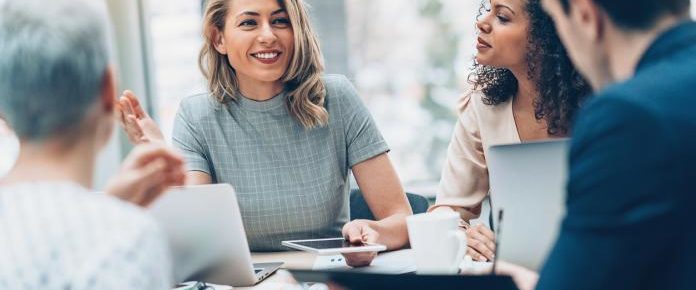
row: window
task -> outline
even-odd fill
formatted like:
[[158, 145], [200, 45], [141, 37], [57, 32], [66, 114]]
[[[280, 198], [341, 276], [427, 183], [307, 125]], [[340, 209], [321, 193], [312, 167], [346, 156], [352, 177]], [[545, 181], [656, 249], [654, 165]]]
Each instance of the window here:
[[[456, 117], [455, 103], [462, 93], [474, 50], [474, 18], [479, 4], [471, 1], [449, 0], [407, 1], [397, 0], [352, 0], [340, 1], [310, 0], [315, 26], [320, 36], [327, 63], [327, 72], [346, 74], [353, 81], [392, 149], [391, 156], [403, 181], [408, 186], [427, 186], [427, 191], [434, 192]], [[206, 91], [205, 85], [197, 66], [197, 57], [201, 42], [201, 14], [199, 3], [188, 0], [153, 0], [151, 7], [152, 31], [156, 73], [157, 111], [165, 135], [170, 138], [173, 120], [180, 100], [185, 96]]]
[[453, 126], [456, 122], [456, 102], [467, 89], [467, 79], [472, 63], [475, 36], [474, 21], [479, 5], [477, 1], [442, 0], [404, 1], [396, 0], [346, 0], [349, 46], [348, 57], [350, 72], [357, 87], [392, 149], [391, 156], [407, 190], [427, 194], [435, 193]]
[[173, 121], [180, 101], [187, 96], [207, 91], [205, 82], [197, 64], [199, 50], [202, 44], [202, 14], [200, 1], [184, 0], [152, 0], [149, 4], [151, 24], [150, 28], [152, 35], [152, 54], [154, 59], [155, 83], [155, 90], [157, 94], [154, 104], [157, 119], [167, 140], [171, 139]]
[[[327, 72], [346, 74], [354, 83], [371, 112], [392, 149], [390, 155], [407, 189], [423, 193], [434, 193], [456, 118], [455, 105], [458, 99], [467, 89], [466, 79], [472, 64], [475, 35], [474, 21], [480, 1], [442, 0], [304, 0], [312, 5], [311, 12], [320, 37], [327, 65]], [[150, 14], [152, 23], [153, 53], [155, 59], [157, 96], [156, 111], [165, 136], [170, 137], [174, 118], [180, 100], [189, 95], [206, 91], [205, 84], [197, 65], [197, 56], [201, 43], [201, 1], [181, 0], [152, 0]], [[691, 10], [696, 17], [696, 6]]]
[[[328, 71], [346, 74], [353, 80], [393, 150], [391, 154], [403, 181], [409, 187], [425, 186], [425, 191], [431, 191], [438, 178], [455, 115], [453, 108], [458, 96], [466, 90], [466, 77], [473, 53], [473, 21], [479, 1], [443, 0], [420, 0], [416, 1], [388, 0], [307, 0], [314, 5], [315, 26], [319, 30], [328, 65]], [[149, 4], [155, 69], [156, 96], [155, 111], [165, 135], [170, 138], [174, 116], [182, 97], [205, 91], [205, 84], [197, 66], [197, 57], [201, 42], [201, 1], [183, 0], [151, 0]], [[0, 176], [4, 175], [14, 162], [19, 152], [18, 142], [10, 130], [0, 120]], [[344, 29], [337, 40], [330, 29]], [[696, 4], [692, 4], [691, 13], [696, 20]], [[346, 19], [341, 23], [335, 23], [334, 19]], [[344, 17], [324, 14], [339, 13]]]

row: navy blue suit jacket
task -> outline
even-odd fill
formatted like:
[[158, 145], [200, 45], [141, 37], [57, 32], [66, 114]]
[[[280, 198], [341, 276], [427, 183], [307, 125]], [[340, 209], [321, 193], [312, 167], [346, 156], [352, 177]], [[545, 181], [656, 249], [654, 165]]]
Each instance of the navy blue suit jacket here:
[[570, 172], [566, 205], [567, 209], [559, 237], [542, 271], [537, 289], [596, 289], [696, 289], [696, 177], [696, 22], [687, 22], [670, 29], [657, 38], [640, 60], [634, 77], [624, 82], [613, 85], [598, 93], [582, 109], [574, 126], [570, 157]]

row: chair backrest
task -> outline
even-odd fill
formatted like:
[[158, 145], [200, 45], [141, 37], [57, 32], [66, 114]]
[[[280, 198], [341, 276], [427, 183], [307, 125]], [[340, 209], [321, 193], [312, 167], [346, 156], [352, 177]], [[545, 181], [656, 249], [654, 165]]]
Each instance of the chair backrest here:
[[[361, 219], [376, 220], [373, 214], [369, 208], [363, 196], [361, 191], [358, 189], [352, 189], [350, 193], [350, 220]], [[408, 200], [414, 214], [422, 213], [426, 212], [429, 206], [428, 200], [423, 196], [411, 193], [406, 193]]]

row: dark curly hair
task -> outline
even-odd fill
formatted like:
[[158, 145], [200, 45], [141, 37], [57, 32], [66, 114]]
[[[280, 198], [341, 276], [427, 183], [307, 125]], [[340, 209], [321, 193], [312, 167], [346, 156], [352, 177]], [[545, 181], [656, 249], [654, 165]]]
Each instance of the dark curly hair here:
[[[570, 127], [579, 107], [591, 92], [590, 86], [574, 67], [565, 50], [557, 34], [551, 18], [543, 11], [539, 0], [527, 0], [526, 11], [529, 18], [529, 33], [526, 58], [528, 65], [528, 77], [534, 81], [539, 95], [534, 102], [535, 108], [535, 116], [537, 120], [545, 119], [548, 125], [548, 135], [567, 135], [570, 131]], [[518, 81], [509, 69], [494, 67], [480, 64], [475, 61], [469, 80], [476, 90], [482, 91], [484, 95], [483, 100], [486, 105], [495, 105], [505, 102], [516, 95], [518, 88]], [[483, 0], [479, 16], [483, 13], [485, 5], [488, 0]]]

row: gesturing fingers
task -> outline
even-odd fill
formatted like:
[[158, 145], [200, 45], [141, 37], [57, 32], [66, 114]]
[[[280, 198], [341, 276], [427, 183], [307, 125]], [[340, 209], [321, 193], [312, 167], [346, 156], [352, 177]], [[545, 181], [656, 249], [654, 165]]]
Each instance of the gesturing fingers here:
[[134, 115], [139, 119], [146, 117], [147, 117], [147, 114], [142, 107], [137, 97], [133, 92], [129, 90], [125, 90], [123, 93], [123, 97], [127, 101], [129, 108]]
[[473, 227], [466, 231], [467, 237], [468, 246], [473, 249], [478, 253], [483, 256], [483, 258], [473, 255], [471, 257], [477, 260], [482, 261], [492, 260], [494, 256], [495, 247], [495, 243], [485, 235], [481, 233], [477, 227]]
[[362, 242], [365, 243], [377, 243], [379, 238], [379, 233], [373, 229], [373, 228], [368, 225], [363, 225], [361, 230], [362, 234]]
[[472, 260], [484, 262], [485, 261], [487, 261], [487, 258], [482, 254], [476, 250], [476, 249], [469, 246], [467, 248], [467, 255], [471, 256], [472, 258]]
[[475, 226], [475, 227], [479, 233], [483, 235], [489, 240], [493, 242], [495, 242], [495, 235], [488, 227], [483, 224], [479, 224]]
[[344, 235], [345, 239], [349, 241], [351, 243], [361, 243], [363, 239], [363, 233], [361, 227], [358, 226], [354, 224], [347, 224], [347, 225], [344, 229]]

